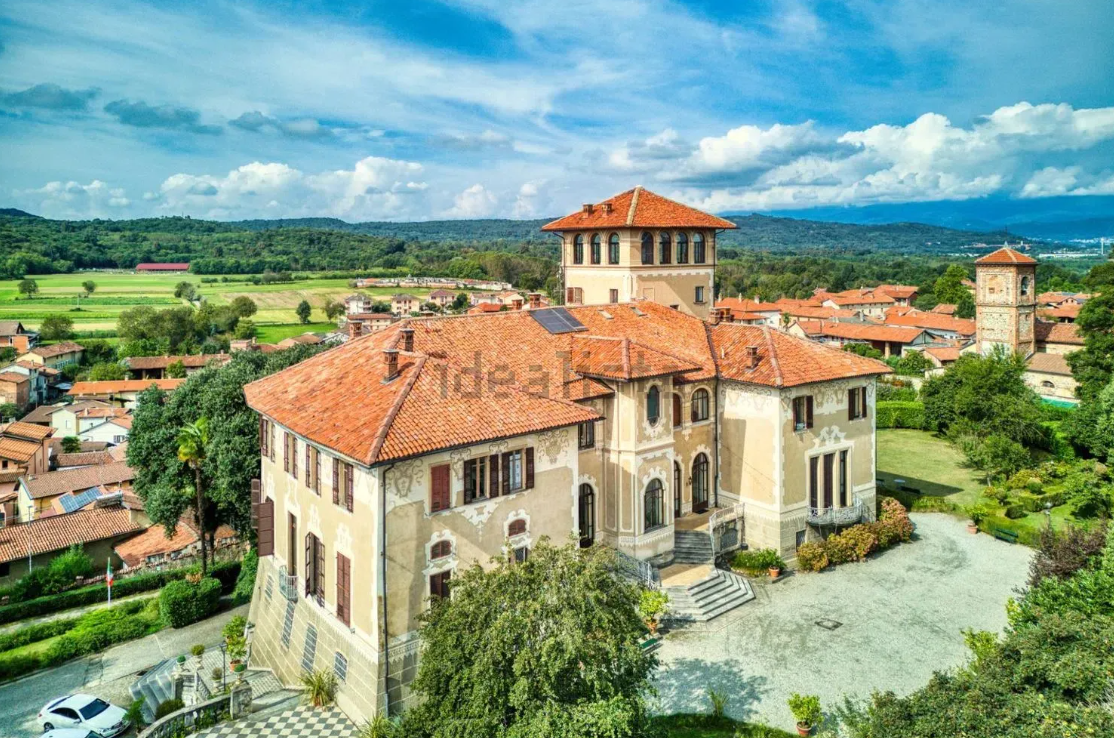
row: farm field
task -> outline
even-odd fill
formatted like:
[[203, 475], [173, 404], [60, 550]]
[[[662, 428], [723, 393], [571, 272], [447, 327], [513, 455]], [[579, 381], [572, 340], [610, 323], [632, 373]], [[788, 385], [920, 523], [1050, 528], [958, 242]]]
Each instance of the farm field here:
[[[16, 280], [0, 281], [0, 320], [21, 320], [27, 328], [36, 329], [47, 315], [60, 313], [72, 318], [76, 332], [113, 330], [121, 311], [141, 305], [163, 308], [186, 304], [172, 293], [181, 280], [193, 283], [203, 298], [217, 304], [225, 304], [242, 295], [254, 300], [259, 309], [253, 319], [261, 328], [260, 340], [273, 340], [273, 334], [265, 326], [290, 326], [277, 340], [309, 330], [326, 330], [322, 326], [326, 321], [322, 308], [328, 298], [339, 300], [353, 292], [346, 279], [304, 279], [286, 283], [256, 285], [244, 282], [202, 283], [200, 274], [144, 274], [105, 271], [33, 276], [40, 291], [32, 300], [19, 296]], [[303, 298], [313, 307], [310, 326], [298, 325], [294, 310]], [[359, 291], [378, 297], [388, 297], [399, 290], [391, 288], [372, 288]], [[91, 298], [84, 298], [81, 283], [87, 280], [96, 282], [96, 290]], [[407, 293], [423, 298], [429, 291], [406, 289]]]

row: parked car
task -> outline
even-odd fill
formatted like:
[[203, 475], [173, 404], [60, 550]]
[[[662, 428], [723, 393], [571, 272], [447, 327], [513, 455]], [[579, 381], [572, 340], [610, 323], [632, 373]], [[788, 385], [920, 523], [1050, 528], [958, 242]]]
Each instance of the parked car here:
[[74, 694], [54, 700], [46, 705], [38, 714], [38, 719], [44, 731], [52, 731], [56, 729], [81, 729], [92, 732], [104, 738], [113, 738], [125, 732], [130, 726], [124, 710], [92, 695], [82, 694]]
[[64, 728], [66, 729], [55, 729], [43, 734], [40, 738], [101, 738], [96, 732], [85, 729]]

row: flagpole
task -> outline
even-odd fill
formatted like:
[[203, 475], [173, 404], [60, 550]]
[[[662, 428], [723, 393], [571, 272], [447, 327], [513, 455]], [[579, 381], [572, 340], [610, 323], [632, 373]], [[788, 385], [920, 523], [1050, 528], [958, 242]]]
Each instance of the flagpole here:
[[107, 563], [106, 580], [107, 584], [108, 598], [108, 604], [111, 605], [112, 599], [112, 589], [113, 579], [111, 565], [111, 560], [109, 559]]

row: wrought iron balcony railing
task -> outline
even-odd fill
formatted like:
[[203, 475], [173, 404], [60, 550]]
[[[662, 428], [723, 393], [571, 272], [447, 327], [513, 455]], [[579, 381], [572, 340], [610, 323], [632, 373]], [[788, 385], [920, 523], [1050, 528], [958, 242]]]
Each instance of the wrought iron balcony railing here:
[[825, 507], [819, 508], [809, 507], [808, 524], [820, 527], [831, 527], [852, 525], [862, 522], [865, 518], [865, 506], [860, 498], [855, 497], [852, 504], [844, 507]]
[[297, 601], [299, 597], [298, 578], [297, 574], [289, 574], [286, 565], [281, 565], [278, 571], [278, 578], [280, 593], [288, 600], [293, 601]]

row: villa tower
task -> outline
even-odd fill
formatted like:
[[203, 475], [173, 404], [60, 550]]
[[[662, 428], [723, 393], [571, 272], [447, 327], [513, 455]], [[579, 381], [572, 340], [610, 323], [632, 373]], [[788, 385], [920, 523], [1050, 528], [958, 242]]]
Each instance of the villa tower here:
[[1027, 357], [1036, 351], [1035, 315], [1036, 311], [1036, 260], [1008, 247], [1004, 247], [976, 261], [976, 338], [978, 351], [985, 354], [1000, 345]]

